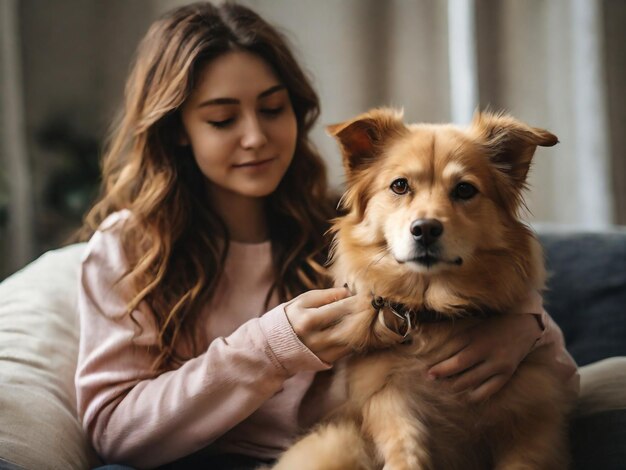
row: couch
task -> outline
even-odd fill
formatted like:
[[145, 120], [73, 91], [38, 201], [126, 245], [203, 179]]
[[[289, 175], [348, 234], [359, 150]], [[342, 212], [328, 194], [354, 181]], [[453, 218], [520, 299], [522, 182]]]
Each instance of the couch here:
[[[73, 378], [77, 355], [78, 323], [75, 306], [78, 268], [84, 245], [76, 244], [47, 253], [0, 284], [0, 469], [67, 470], [89, 468], [98, 464], [98, 459], [88, 444], [75, 413], [75, 396]], [[614, 470], [626, 468], [626, 229], [590, 233], [539, 228], [539, 233], [546, 252], [547, 262], [551, 276], [546, 297], [547, 309], [562, 328], [570, 351], [580, 366], [581, 392], [570, 426], [574, 469]]]

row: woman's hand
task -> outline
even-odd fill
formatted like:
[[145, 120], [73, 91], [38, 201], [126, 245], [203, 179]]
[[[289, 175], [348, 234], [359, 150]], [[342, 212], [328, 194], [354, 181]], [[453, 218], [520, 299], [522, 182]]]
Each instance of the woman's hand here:
[[355, 330], [366, 315], [371, 315], [372, 309], [371, 305], [359, 296], [352, 295], [346, 287], [307, 291], [286, 305], [285, 312], [292, 327], [299, 338], [317, 357], [326, 362], [332, 363], [351, 352], [350, 339]]
[[438, 380], [445, 386], [456, 392], [467, 392], [468, 401], [475, 403], [486, 400], [501, 389], [512, 376], [521, 362], [530, 351], [542, 332], [536, 319], [533, 314], [522, 314], [512, 313], [492, 318], [460, 334], [452, 340], [433, 362], [427, 373], [427, 379]]

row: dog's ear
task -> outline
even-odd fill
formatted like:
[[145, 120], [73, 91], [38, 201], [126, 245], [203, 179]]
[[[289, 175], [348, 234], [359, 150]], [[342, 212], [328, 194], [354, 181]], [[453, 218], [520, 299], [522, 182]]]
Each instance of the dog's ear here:
[[341, 147], [345, 171], [349, 175], [355, 171], [368, 165], [378, 157], [389, 138], [400, 135], [407, 130], [402, 120], [402, 112], [387, 108], [379, 108], [360, 115], [352, 120], [328, 126], [327, 130], [329, 134], [337, 139]]
[[531, 162], [537, 146], [549, 147], [558, 144], [558, 138], [547, 130], [531, 127], [509, 116], [484, 112], [477, 112], [474, 116], [471, 129], [481, 144], [485, 146], [491, 163], [500, 171], [509, 177], [515, 189], [522, 189], [525, 185]]

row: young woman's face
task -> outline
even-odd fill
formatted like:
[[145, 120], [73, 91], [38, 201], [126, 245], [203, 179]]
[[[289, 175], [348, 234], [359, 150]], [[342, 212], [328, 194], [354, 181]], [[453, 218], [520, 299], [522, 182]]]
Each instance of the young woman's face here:
[[241, 196], [255, 198], [261, 198], [270, 194], [275, 190], [291, 163], [295, 150], [297, 134], [297, 123], [287, 90], [278, 79], [269, 65], [262, 59], [250, 53], [237, 51], [221, 55], [207, 64], [200, 72], [195, 88], [181, 110], [184, 133], [182, 143], [190, 145], [199, 167], [209, 182], [209, 194], [215, 197]]

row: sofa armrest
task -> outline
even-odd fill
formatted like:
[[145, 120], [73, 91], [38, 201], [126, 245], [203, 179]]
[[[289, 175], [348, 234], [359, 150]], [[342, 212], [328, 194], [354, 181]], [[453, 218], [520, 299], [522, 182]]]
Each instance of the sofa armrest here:
[[74, 375], [77, 358], [79, 331], [76, 305], [79, 267], [84, 245], [75, 245], [49, 252], [2, 282], [0, 288], [0, 468], [42, 469], [46, 468], [83, 469], [98, 462], [89, 446], [77, 416], [74, 383]]
[[581, 417], [609, 410], [620, 409], [626, 410], [626, 357], [611, 357], [580, 368], [581, 380], [581, 388], [576, 410], [576, 416]]

